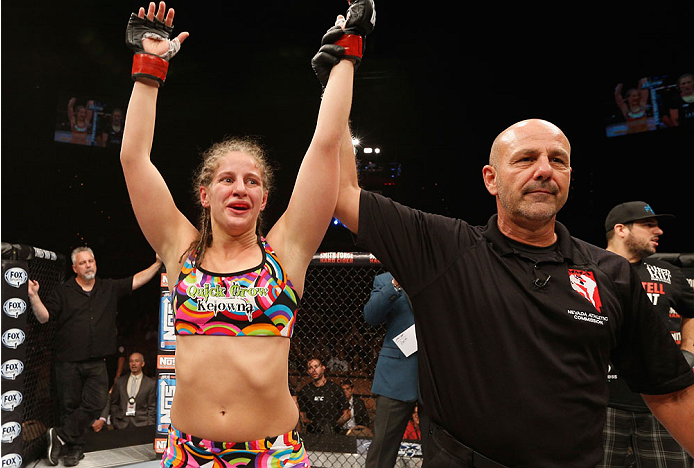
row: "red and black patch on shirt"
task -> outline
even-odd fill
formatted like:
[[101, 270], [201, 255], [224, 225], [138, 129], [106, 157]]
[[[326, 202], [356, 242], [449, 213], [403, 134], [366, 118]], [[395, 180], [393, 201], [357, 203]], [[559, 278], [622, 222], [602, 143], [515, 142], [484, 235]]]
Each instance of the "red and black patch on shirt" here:
[[593, 304], [596, 310], [601, 313], [601, 309], [602, 305], [597, 283], [593, 272], [584, 270], [572, 269], [568, 269], [570, 283], [574, 291], [575, 291]]

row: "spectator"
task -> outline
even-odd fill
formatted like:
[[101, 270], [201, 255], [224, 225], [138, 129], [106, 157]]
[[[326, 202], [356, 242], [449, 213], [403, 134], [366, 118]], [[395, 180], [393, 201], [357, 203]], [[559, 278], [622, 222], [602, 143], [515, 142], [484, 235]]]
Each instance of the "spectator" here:
[[420, 421], [418, 411], [418, 405], [415, 405], [414, 412], [412, 413], [412, 417], [408, 423], [403, 436], [403, 440], [421, 440], [421, 435]]
[[44, 303], [39, 295], [39, 283], [34, 280], [29, 282], [28, 291], [33, 311], [40, 324], [50, 320], [57, 323], [54, 344], [54, 371], [57, 387], [57, 398], [61, 412], [61, 426], [49, 429], [47, 433], [48, 443], [48, 463], [57, 466], [62, 446], [67, 446], [67, 455], [64, 460], [64, 466], [76, 466], [83, 457], [84, 433], [106, 405], [109, 385], [105, 357], [116, 353], [116, 320], [118, 300], [150, 281], [159, 270], [162, 262], [157, 258], [156, 262], [146, 269], [124, 279], [102, 279], [96, 276], [97, 269], [93, 251], [88, 247], [78, 247], [71, 254], [72, 266], [75, 276], [56, 288]]
[[144, 357], [140, 352], [133, 352], [129, 358], [130, 374], [117, 379], [110, 396], [110, 403], [102, 414], [99, 420], [95, 421], [93, 428], [97, 432], [102, 428], [109, 415], [111, 424], [117, 429], [125, 429], [129, 427], [140, 427], [156, 424], [156, 404], [157, 392], [155, 380], [142, 372], [145, 364]]
[[354, 385], [351, 380], [346, 379], [341, 382], [341, 386], [348, 401], [349, 405], [349, 419], [345, 421], [341, 424], [342, 430], [348, 435], [372, 435], [369, 427], [369, 416], [364, 401], [358, 396], [354, 394]]
[[[673, 216], [664, 214], [656, 215], [650, 205], [641, 201], [632, 201], [617, 205], [608, 214], [605, 223], [608, 250], [626, 258], [636, 270], [656, 313], [668, 327], [670, 332], [685, 354], [689, 354], [690, 364], [694, 365], [694, 311], [694, 292], [681, 271], [672, 264], [649, 257], [656, 252], [659, 238], [664, 234], [659, 222]], [[620, 378], [618, 369], [613, 369], [609, 381], [609, 397], [605, 427], [603, 433], [604, 457], [600, 468], [623, 467], [630, 448], [639, 467], [664, 466], [692, 467], [691, 459], [651, 412], [641, 396], [630, 389], [624, 379]]]
[[329, 434], [337, 434], [336, 428], [342, 423], [350, 419], [349, 405], [342, 389], [332, 381], [327, 380], [325, 373], [325, 367], [319, 358], [313, 358], [307, 362], [307, 372], [311, 378], [310, 382], [300, 389], [297, 395], [300, 412], [301, 421], [308, 433]]

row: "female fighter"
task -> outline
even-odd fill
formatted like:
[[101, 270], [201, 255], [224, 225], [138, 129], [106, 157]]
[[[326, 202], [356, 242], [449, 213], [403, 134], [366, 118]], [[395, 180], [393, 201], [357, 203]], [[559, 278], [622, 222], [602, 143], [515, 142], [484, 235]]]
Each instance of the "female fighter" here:
[[166, 265], [173, 299], [177, 338], [176, 361], [176, 391], [171, 410], [171, 428], [162, 467], [200, 466], [213, 461], [215, 466], [310, 466], [303, 444], [295, 429], [299, 413], [288, 387], [288, 353], [298, 305], [304, 289], [305, 272], [328, 227], [336, 203], [339, 173], [338, 152], [350, 112], [354, 70], [362, 51], [361, 37], [371, 31], [374, 16], [372, 1], [359, 0], [351, 4], [346, 23], [341, 18], [341, 27], [333, 28], [323, 37], [323, 46], [313, 61], [316, 72], [328, 75], [313, 137], [302, 162], [285, 212], [264, 236], [259, 234], [259, 217], [267, 204], [271, 175], [260, 146], [245, 138], [229, 139], [214, 145], [205, 153], [196, 183], [202, 212], [200, 226], [194, 226], [177, 208], [164, 180], [150, 158], [155, 122], [156, 101], [170, 61], [189, 34], [184, 32], [171, 39], [174, 11], [161, 2], [130, 16], [126, 42], [136, 51], [133, 68], [134, 85], [127, 113], [121, 153], [121, 161], [133, 209], [144, 235]]

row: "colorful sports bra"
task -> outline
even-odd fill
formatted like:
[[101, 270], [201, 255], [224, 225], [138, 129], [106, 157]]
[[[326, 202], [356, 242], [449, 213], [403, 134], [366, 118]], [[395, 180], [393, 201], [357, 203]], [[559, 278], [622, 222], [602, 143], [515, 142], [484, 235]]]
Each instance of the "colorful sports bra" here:
[[209, 272], [195, 265], [196, 256], [195, 251], [187, 258], [175, 286], [173, 308], [175, 312], [174, 326], [176, 335], [270, 336], [282, 336], [291, 338], [295, 322], [299, 299], [275, 253], [265, 239], [261, 237], [259, 243], [263, 252], [263, 260], [258, 267], [237, 273], [223, 274]]

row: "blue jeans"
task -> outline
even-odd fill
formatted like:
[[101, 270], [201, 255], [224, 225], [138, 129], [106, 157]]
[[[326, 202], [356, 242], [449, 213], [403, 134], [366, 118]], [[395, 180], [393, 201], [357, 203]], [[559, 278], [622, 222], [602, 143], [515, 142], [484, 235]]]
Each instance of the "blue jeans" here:
[[104, 359], [95, 359], [86, 361], [72, 362], [55, 362], [54, 369], [56, 380], [61, 423], [56, 429], [58, 436], [69, 446], [84, 446], [84, 432], [100, 414], [108, 402], [108, 375]]

